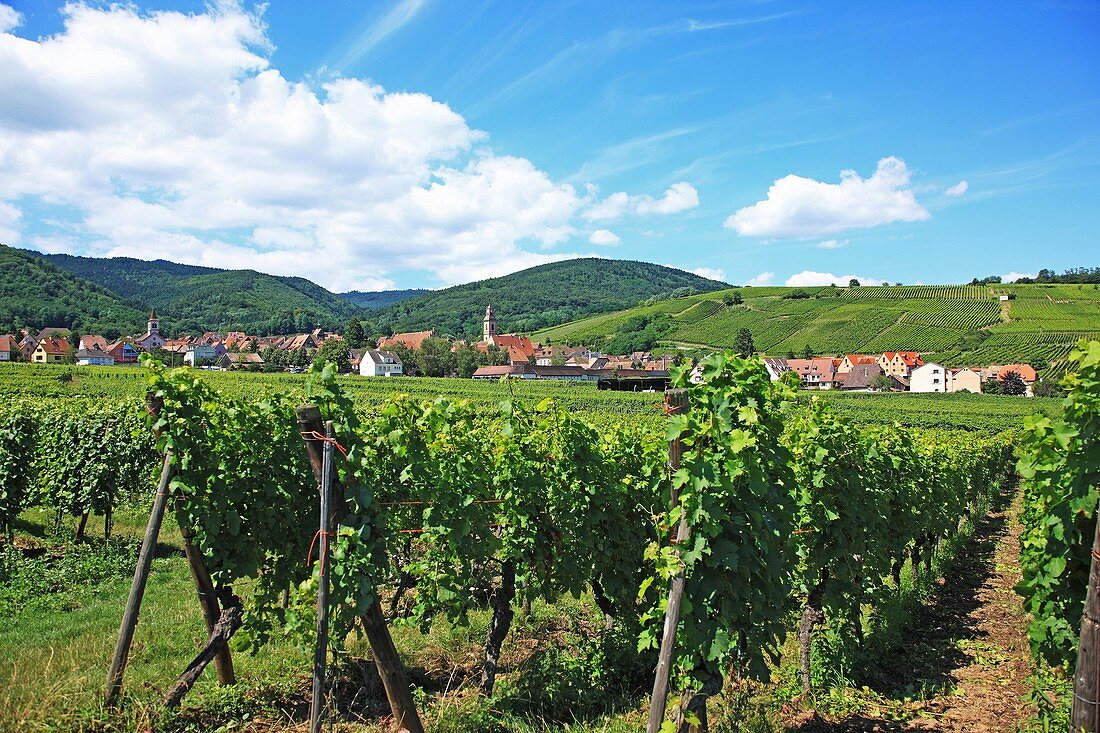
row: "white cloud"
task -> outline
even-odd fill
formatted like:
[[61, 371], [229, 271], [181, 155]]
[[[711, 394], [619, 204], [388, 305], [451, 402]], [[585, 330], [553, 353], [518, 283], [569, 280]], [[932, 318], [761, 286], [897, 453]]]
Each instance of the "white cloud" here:
[[654, 200], [647, 196], [636, 197], [638, 201], [635, 212], [640, 215], [656, 214], [665, 215], [677, 213], [699, 206], [699, 198], [696, 189], [687, 182], [679, 182], [672, 185], [665, 193], [661, 199]]
[[832, 284], [846, 287], [851, 279], [856, 279], [863, 285], [883, 285], [886, 281], [857, 275], [846, 275], [838, 276], [831, 274], [805, 270], [788, 278], [785, 283], [787, 287], [801, 287], [824, 286]]
[[[420, 93], [392, 93], [363, 79], [337, 78], [315, 88], [288, 80], [270, 64], [271, 45], [262, 18], [226, 0], [204, 13], [143, 12], [128, 4], [107, 6], [65, 5], [62, 32], [36, 41], [0, 32], [0, 230], [0, 237], [30, 236], [77, 254], [158, 258], [223, 267], [243, 267], [307, 277], [335, 289], [371, 289], [388, 282], [396, 270], [428, 270], [446, 285], [582, 255], [566, 251], [529, 252], [563, 246], [583, 236], [575, 224], [593, 198], [553, 179], [526, 159], [495, 154], [485, 146], [486, 136], [448, 106]], [[659, 200], [622, 194], [634, 206], [665, 214], [698, 201], [689, 184], [676, 184]], [[67, 224], [51, 229], [48, 223], [28, 220], [30, 207], [42, 203], [65, 212]], [[366, 40], [375, 43], [413, 16], [423, 3], [407, 0], [403, 11]], [[10, 31], [11, 13], [0, 15]]]
[[841, 171], [839, 184], [827, 183], [791, 174], [775, 181], [769, 189], [766, 199], [739, 210], [726, 219], [724, 225], [743, 236], [774, 237], [813, 237], [831, 234], [854, 228], [866, 228], [899, 221], [911, 222], [929, 219], [931, 215], [921, 206], [908, 188], [910, 174], [903, 160], [893, 156], [879, 160], [875, 173], [865, 180], [852, 170]]
[[21, 213], [19, 209], [10, 204], [0, 201], [0, 243], [11, 245], [20, 241], [20, 235], [19, 224], [21, 217]]
[[774, 272], [763, 272], [747, 280], [745, 284], [747, 286], [761, 287], [770, 285], [774, 280]]
[[588, 241], [593, 244], [599, 245], [614, 246], [620, 244], [622, 241], [620, 237], [611, 231], [604, 229], [600, 229], [593, 232]]
[[831, 249], [846, 247], [849, 243], [848, 239], [841, 240], [833, 239], [832, 239], [819, 242], [817, 246], [820, 248]]
[[584, 214], [585, 218], [591, 221], [614, 220], [631, 213], [642, 216], [651, 214], [668, 215], [699, 206], [698, 193], [692, 185], [686, 182], [678, 182], [669, 187], [659, 200], [647, 195], [631, 196], [624, 192], [616, 192], [591, 206]]
[[18, 27], [22, 24], [23, 18], [19, 12], [10, 6], [0, 3], [0, 33], [11, 31]]
[[956, 184], [946, 189], [944, 193], [948, 196], [960, 196], [964, 194], [968, 191], [969, 186], [967, 180], [961, 180]]
[[692, 273], [705, 278], [718, 281], [725, 281], [725, 273], [722, 269], [714, 268], [701, 267], [690, 270]]
[[1011, 272], [1002, 276], [1002, 282], [1007, 283], [1011, 283], [1023, 278], [1028, 278], [1033, 279], [1037, 277], [1037, 273], [1025, 273]]

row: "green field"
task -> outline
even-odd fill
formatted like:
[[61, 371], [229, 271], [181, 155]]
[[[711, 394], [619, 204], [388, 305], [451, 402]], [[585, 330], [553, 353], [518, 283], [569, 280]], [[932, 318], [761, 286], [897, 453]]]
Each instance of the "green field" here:
[[[426, 400], [441, 396], [468, 400], [483, 410], [492, 410], [509, 395], [534, 402], [548, 397], [595, 422], [619, 420], [642, 421], [660, 432], [663, 415], [659, 394], [599, 391], [594, 384], [541, 380], [484, 381], [441, 378], [369, 378], [346, 374], [338, 379], [364, 414], [372, 414], [393, 393], [401, 391]], [[910, 427], [996, 432], [1018, 428], [1025, 416], [1037, 413], [1056, 414], [1061, 410], [1059, 400], [1046, 398], [1020, 398], [963, 393], [943, 395], [897, 393], [883, 394], [857, 394], [829, 391], [803, 393], [803, 399], [823, 398], [836, 405], [846, 418], [861, 424], [898, 424]], [[37, 404], [60, 399], [88, 405], [142, 399], [145, 392], [144, 370], [134, 367], [80, 367], [49, 365], [0, 364], [0, 399], [10, 404], [21, 399]], [[261, 399], [279, 391], [305, 390], [306, 375], [198, 371], [203, 378], [231, 394]]]
[[[732, 348], [738, 330], [749, 328], [758, 351], [771, 355], [800, 354], [807, 346], [817, 354], [872, 353], [891, 350], [917, 350], [949, 366], [983, 365], [992, 363], [1046, 361], [1052, 375], [1060, 372], [1066, 355], [1079, 338], [1095, 338], [1100, 332], [1100, 289], [1095, 285], [999, 285], [985, 286], [894, 286], [839, 288], [739, 288], [693, 296], [580, 320], [536, 332], [536, 340], [599, 345], [616, 334], [630, 317], [665, 314], [671, 319], [659, 345], [670, 348]], [[795, 299], [783, 297], [798, 290], [810, 297]], [[737, 306], [730, 301], [735, 292], [744, 300]], [[1012, 295], [1012, 300], [1001, 302], [999, 295]]]

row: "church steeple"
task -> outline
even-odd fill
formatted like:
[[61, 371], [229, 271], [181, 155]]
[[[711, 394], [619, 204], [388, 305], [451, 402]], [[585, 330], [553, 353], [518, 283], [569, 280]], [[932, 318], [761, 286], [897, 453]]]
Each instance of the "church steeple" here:
[[147, 326], [147, 334], [155, 334], [159, 335], [159, 320], [154, 307], [150, 314]]
[[483, 341], [487, 343], [491, 343], [493, 339], [497, 334], [497, 323], [490, 304], [487, 306], [483, 322]]

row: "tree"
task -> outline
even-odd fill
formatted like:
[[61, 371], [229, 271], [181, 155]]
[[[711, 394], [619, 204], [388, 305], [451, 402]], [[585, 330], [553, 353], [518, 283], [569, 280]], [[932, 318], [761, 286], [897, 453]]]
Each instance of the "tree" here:
[[468, 345], [459, 345], [454, 352], [455, 370], [458, 377], [466, 379], [470, 378], [481, 364], [483, 359], [487, 361], [486, 355], [482, 354], [475, 348]]
[[1066, 393], [1064, 389], [1056, 382], [1048, 379], [1036, 383], [1033, 387], [1033, 394], [1037, 397], [1064, 397]]
[[888, 376], [884, 374], [877, 374], [872, 380], [870, 385], [873, 390], [879, 392], [886, 392], [891, 391], [893, 384], [893, 380]]
[[860, 282], [859, 280], [855, 278], [851, 278], [848, 283], [848, 287], [858, 287], [860, 286]]
[[396, 355], [403, 365], [403, 374], [407, 376], [419, 376], [421, 372], [418, 355], [403, 342], [399, 342], [388, 349]]
[[350, 350], [348, 345], [342, 338], [329, 338], [324, 341], [314, 355], [314, 363], [330, 363], [335, 364], [338, 371], [343, 372], [350, 371]]
[[1003, 394], [1002, 383], [995, 378], [989, 378], [982, 384], [982, 393], [989, 395], [998, 395]]
[[1026, 384], [1018, 372], [1014, 371], [1010, 371], [1000, 378], [1002, 393], [1006, 395], [1020, 396], [1026, 394], [1027, 388]]
[[422, 376], [439, 377], [446, 376], [454, 370], [455, 358], [451, 350], [451, 342], [441, 338], [428, 338], [423, 340], [417, 356]]
[[358, 318], [352, 317], [345, 325], [342, 336], [350, 348], [356, 349], [363, 348], [366, 342], [366, 335], [361, 322]]
[[723, 295], [722, 300], [723, 303], [728, 306], [735, 305], [739, 305], [743, 303], [743, 299], [739, 291], [732, 291], [734, 292], [729, 292]]
[[810, 345], [807, 344], [803, 350], [802, 359], [812, 359], [814, 356], [814, 352]]
[[752, 355], [755, 351], [755, 346], [753, 342], [753, 338], [751, 332], [748, 328], [742, 328], [737, 332], [736, 343], [736, 350], [741, 357], [746, 358]]
[[795, 353], [793, 349], [789, 349], [786, 353], [786, 357], [788, 360], [796, 358]]

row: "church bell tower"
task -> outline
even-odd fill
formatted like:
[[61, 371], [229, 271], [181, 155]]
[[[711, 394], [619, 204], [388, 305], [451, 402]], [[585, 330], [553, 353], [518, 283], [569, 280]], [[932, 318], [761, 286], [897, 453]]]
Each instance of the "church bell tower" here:
[[492, 343], [494, 338], [497, 334], [497, 323], [490, 304], [488, 305], [486, 311], [483, 321], [483, 341], [487, 343]]

